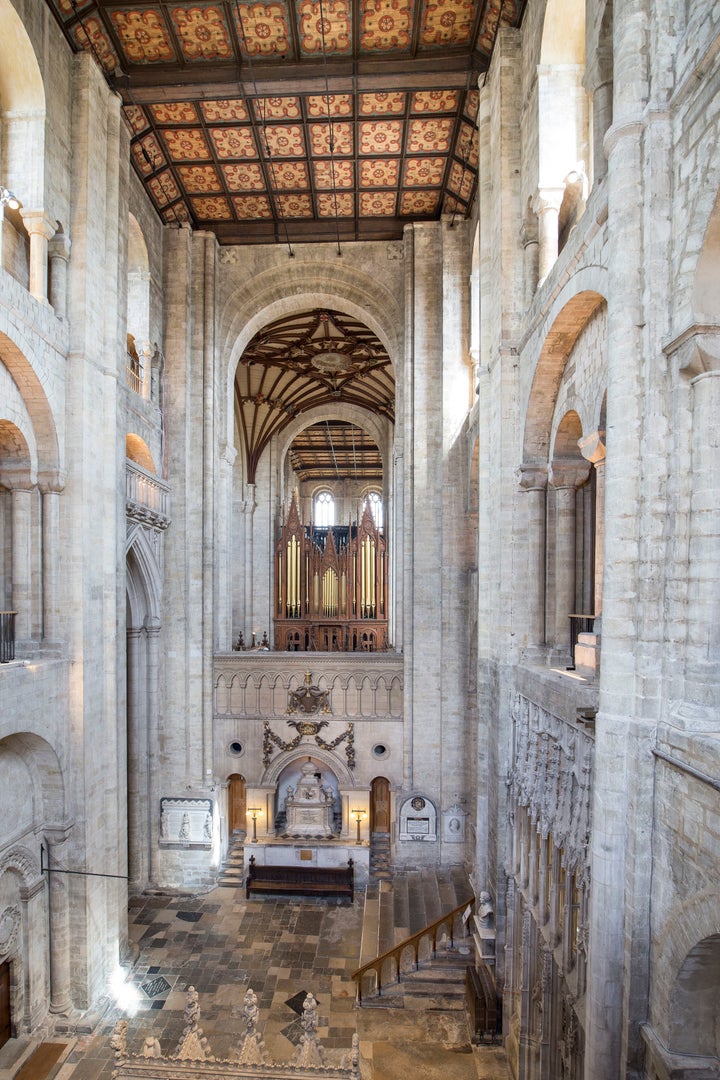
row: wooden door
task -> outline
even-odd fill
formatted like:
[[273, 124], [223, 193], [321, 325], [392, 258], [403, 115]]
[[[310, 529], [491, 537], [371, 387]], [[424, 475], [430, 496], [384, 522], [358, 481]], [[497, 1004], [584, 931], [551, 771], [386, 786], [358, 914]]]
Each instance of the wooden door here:
[[371, 832], [390, 833], [390, 783], [385, 777], [377, 777], [371, 783], [371, 803], [370, 824]]
[[0, 1047], [4, 1045], [11, 1037], [11, 1012], [10, 989], [10, 966], [9, 962], [0, 963]]
[[232, 774], [229, 778], [228, 801], [228, 823], [230, 837], [234, 833], [246, 829], [246, 785], [244, 777], [239, 774]]

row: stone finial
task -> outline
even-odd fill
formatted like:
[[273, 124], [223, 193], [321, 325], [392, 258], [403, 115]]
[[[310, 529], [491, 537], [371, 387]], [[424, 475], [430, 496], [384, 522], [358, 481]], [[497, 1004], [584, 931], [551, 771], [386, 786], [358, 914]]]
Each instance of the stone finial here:
[[257, 1024], [259, 1012], [257, 1005], [257, 997], [252, 989], [248, 988], [244, 997], [243, 1012], [246, 1024], [246, 1032], [241, 1038], [239, 1045], [238, 1062], [243, 1065], [264, 1065], [269, 1063], [263, 1039], [257, 1029]]
[[317, 1035], [318, 1019], [318, 1004], [312, 993], [308, 992], [303, 1004], [303, 1013], [300, 1020], [304, 1033], [301, 1037], [292, 1063], [297, 1066], [308, 1067], [325, 1066], [325, 1053], [318, 1041]]
[[198, 1061], [213, 1060], [207, 1040], [198, 1024], [200, 1017], [198, 994], [194, 987], [188, 987], [186, 1004], [184, 1014], [185, 1025], [182, 1036], [178, 1044], [174, 1057], [180, 1059]]

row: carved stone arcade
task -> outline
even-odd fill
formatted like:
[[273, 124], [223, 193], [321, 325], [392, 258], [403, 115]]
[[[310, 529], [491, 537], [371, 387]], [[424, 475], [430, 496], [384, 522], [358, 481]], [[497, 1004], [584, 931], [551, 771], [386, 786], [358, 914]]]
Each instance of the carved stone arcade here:
[[128, 1020], [117, 1020], [111, 1041], [115, 1054], [114, 1080], [196, 1080], [200, 1076], [213, 1080], [266, 1080], [271, 1077], [277, 1080], [360, 1080], [358, 1034], [353, 1035], [352, 1046], [335, 1065], [328, 1060], [330, 1053], [320, 1043], [317, 1035], [318, 1019], [318, 1004], [311, 992], [306, 995], [301, 1020], [303, 1034], [291, 1060], [279, 1064], [270, 1059], [258, 1027], [257, 995], [250, 988], [245, 992], [243, 1007], [245, 1030], [238, 1040], [236, 1055], [233, 1059], [215, 1058], [199, 1024], [200, 1010], [197, 991], [191, 985], [188, 989], [184, 1018], [186, 1023], [180, 1040], [172, 1055], [164, 1056], [158, 1038], [147, 1037], [139, 1053], [129, 1053], [127, 1045]]

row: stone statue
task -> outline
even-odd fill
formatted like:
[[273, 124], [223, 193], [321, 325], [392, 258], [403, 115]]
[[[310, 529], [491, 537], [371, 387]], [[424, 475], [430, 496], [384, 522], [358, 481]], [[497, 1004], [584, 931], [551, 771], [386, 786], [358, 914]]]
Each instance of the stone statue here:
[[181, 825], [178, 836], [181, 840], [189, 839], [190, 833], [190, 820], [189, 813], [185, 812], [183, 815]]
[[494, 917], [494, 912], [490, 895], [487, 891], [481, 891], [479, 895], [477, 912], [481, 927], [492, 928]]

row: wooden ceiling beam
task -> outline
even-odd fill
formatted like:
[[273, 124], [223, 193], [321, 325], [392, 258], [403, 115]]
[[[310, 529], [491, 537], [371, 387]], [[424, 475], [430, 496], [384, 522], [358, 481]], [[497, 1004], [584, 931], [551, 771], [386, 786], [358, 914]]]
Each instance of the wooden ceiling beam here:
[[[234, 65], [205, 65], [196, 69], [178, 68], [175, 64], [154, 68], [134, 66], [124, 75], [110, 77], [109, 82], [127, 104], [154, 104], [181, 101], [197, 101], [243, 97], [314, 94], [325, 93], [325, 76], [321, 65], [288, 63], [281, 66], [273, 65], [254, 66], [251, 79], [247, 71], [239, 76]], [[470, 80], [471, 87], [484, 69], [466, 56], [428, 62], [425, 58], [400, 61], [390, 70], [379, 61], [360, 62], [355, 73], [351, 63], [343, 62], [328, 72], [329, 93], [380, 92], [395, 90], [410, 92], [437, 89], [464, 89]]]

